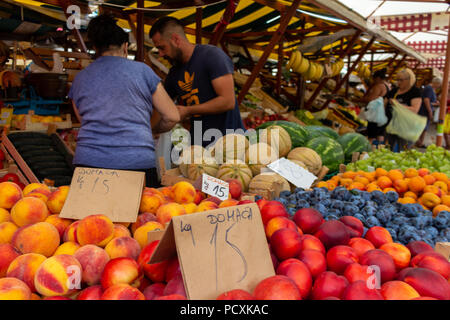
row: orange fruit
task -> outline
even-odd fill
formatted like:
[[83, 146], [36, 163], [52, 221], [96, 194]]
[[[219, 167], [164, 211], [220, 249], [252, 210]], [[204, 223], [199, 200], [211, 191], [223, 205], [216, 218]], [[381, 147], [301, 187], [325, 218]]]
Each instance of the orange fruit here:
[[369, 192], [373, 192], [371, 191], [377, 190], [382, 191], [382, 189], [375, 183], [369, 183], [366, 187], [366, 191]]
[[356, 189], [363, 190], [364, 192], [365, 188], [365, 185], [360, 182], [353, 182], [353, 183], [349, 185], [348, 189], [351, 190]]
[[370, 181], [368, 182], [372, 182], [376, 180], [376, 172], [374, 171], [372, 172], [365, 172], [364, 176]]
[[423, 189], [423, 193], [432, 193], [440, 197], [442, 196], [442, 192], [441, 189], [436, 186], [432, 185], [428, 185]]
[[337, 186], [337, 184], [332, 181], [328, 181], [327, 186], [328, 190], [330, 191], [334, 190]]
[[446, 183], [447, 183], [449, 179], [448, 178], [446, 174], [439, 172], [433, 172], [431, 175], [436, 178], [436, 180], [445, 182]]
[[404, 197], [414, 198], [412, 199], [417, 200], [418, 197], [417, 194], [411, 191], [407, 191], [406, 193], [405, 191]]
[[447, 194], [448, 192], [448, 188], [447, 183], [446, 183], [442, 181], [437, 181], [432, 185], [438, 187], [443, 193]]
[[328, 187], [328, 183], [324, 181], [319, 181], [321, 182], [318, 182], [316, 186], [317, 188], [326, 187], [326, 188]]
[[342, 178], [348, 179], [352, 179], [352, 180], [356, 177], [357, 173], [353, 171], [347, 171], [342, 174]]
[[418, 171], [419, 176], [424, 177], [425, 175], [429, 175], [430, 173], [429, 169], [425, 168], [420, 168]]
[[369, 185], [369, 181], [366, 177], [362, 176], [356, 176], [354, 180], [354, 182], [359, 182], [363, 184], [365, 187], [368, 183]]
[[378, 178], [382, 176], [387, 176], [388, 174], [388, 173], [385, 169], [381, 168], [377, 168], [375, 171], [377, 179]]
[[334, 176], [329, 180], [332, 181], [337, 185], [338, 185], [341, 179], [341, 176], [335, 175], [337, 176]]
[[450, 195], [445, 195], [441, 197], [441, 200], [442, 204], [443, 204], [450, 207]]
[[416, 203], [415, 199], [408, 197], [403, 197], [405, 198], [400, 198], [399, 197], [398, 202], [403, 204], [410, 203]]
[[441, 203], [441, 201], [440, 197], [433, 193], [427, 192], [428, 193], [424, 193], [420, 199], [420, 203], [431, 209], [432, 208], [433, 208]]
[[425, 175], [423, 178], [425, 181], [427, 185], [432, 185], [436, 182], [436, 178], [431, 175]]
[[397, 191], [393, 188], [387, 188], [383, 189], [383, 192], [386, 193], [390, 191], [396, 192]]
[[434, 217], [438, 215], [439, 212], [444, 211], [449, 211], [450, 213], [450, 207], [446, 205], [441, 204], [436, 206], [433, 209], [433, 215]]
[[416, 177], [410, 178], [409, 183], [409, 190], [417, 194], [418, 194], [425, 188], [426, 184], [424, 178], [418, 176]]
[[385, 176], [382, 176], [378, 178], [376, 184], [382, 189], [388, 188], [392, 186], [392, 181], [389, 177]]
[[398, 179], [393, 182], [394, 187], [398, 193], [404, 193], [408, 191], [408, 184], [405, 180], [401, 179]]
[[401, 170], [397, 169], [393, 169], [388, 172], [388, 176], [391, 180], [392, 181], [398, 180], [399, 179], [403, 179], [404, 177], [404, 176]]
[[417, 169], [414, 168], [410, 168], [406, 170], [405, 171], [405, 177], [410, 178], [420, 175], [419, 174], [418, 172]]
[[346, 187], [347, 187], [354, 182], [352, 181], [354, 180], [347, 178], [342, 178], [340, 181], [340, 185]]

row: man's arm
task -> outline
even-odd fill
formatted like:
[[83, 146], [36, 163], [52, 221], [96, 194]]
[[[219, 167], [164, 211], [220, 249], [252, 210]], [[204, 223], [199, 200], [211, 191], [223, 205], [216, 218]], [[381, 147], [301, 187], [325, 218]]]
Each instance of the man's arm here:
[[214, 79], [212, 82], [213, 87], [217, 95], [217, 97], [210, 100], [204, 103], [192, 106], [187, 107], [181, 106], [178, 107], [182, 120], [187, 117], [192, 115], [215, 114], [226, 112], [234, 109], [235, 105], [234, 81], [232, 74], [227, 74]]
[[180, 120], [180, 116], [177, 109], [175, 105], [165, 90], [161, 83], [159, 83], [152, 97], [154, 107], [160, 115], [161, 119], [152, 129], [155, 133], [161, 133], [166, 132], [172, 129]]

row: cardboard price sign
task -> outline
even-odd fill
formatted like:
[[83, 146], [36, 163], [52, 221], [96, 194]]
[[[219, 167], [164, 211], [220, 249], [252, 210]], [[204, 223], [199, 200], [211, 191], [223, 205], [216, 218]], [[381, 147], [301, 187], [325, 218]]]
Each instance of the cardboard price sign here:
[[316, 176], [298, 165], [290, 161], [285, 158], [281, 158], [270, 164], [267, 167], [277, 173], [297, 187], [300, 187], [305, 189], [309, 189], [313, 183], [317, 178]]
[[223, 200], [227, 200], [229, 195], [229, 185], [227, 182], [203, 173], [202, 178], [202, 192], [203, 192], [214, 197], [216, 197], [223, 201]]
[[72, 178], [69, 192], [59, 217], [71, 219], [82, 219], [88, 215], [99, 214], [103, 214], [107, 216], [114, 222], [135, 222], [137, 218], [144, 183], [145, 173], [132, 171], [77, 167]]
[[155, 263], [174, 257], [177, 253], [179, 260], [187, 297], [195, 300], [216, 299], [219, 294], [234, 289], [241, 289], [252, 292], [260, 281], [275, 274], [258, 206], [253, 203], [186, 215], [173, 217], [157, 247], [149, 263]]

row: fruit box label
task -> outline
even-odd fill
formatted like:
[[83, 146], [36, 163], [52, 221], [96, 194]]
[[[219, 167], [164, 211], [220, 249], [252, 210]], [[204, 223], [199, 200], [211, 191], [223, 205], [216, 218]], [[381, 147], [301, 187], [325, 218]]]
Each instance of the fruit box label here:
[[222, 293], [234, 289], [243, 289], [251, 293], [260, 281], [275, 274], [263, 225], [258, 206], [253, 203], [192, 214], [173, 217], [149, 263], [154, 263], [169, 259], [178, 254], [179, 262], [188, 299], [200, 300], [215, 299]]
[[99, 168], [83, 168], [79, 167], [75, 169], [67, 198], [59, 217], [71, 219], [82, 219], [88, 215], [99, 214], [103, 214], [107, 216], [114, 222], [135, 222], [137, 217], [144, 185], [145, 173], [132, 171], [103, 169]]

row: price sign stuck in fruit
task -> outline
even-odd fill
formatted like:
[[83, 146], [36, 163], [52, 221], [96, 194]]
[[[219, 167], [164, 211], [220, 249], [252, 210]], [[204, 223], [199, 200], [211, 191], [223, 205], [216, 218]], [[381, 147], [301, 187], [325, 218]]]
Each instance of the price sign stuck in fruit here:
[[252, 292], [260, 281], [275, 274], [259, 209], [255, 203], [229, 207], [187, 215], [172, 217], [171, 221], [154, 252], [149, 263], [156, 263], [178, 256], [186, 292], [188, 299], [197, 300], [207, 300], [216, 299], [219, 294], [234, 289], [240, 289]]
[[203, 173], [202, 178], [202, 192], [203, 192], [214, 197], [216, 197], [223, 201], [223, 200], [227, 200], [229, 196], [229, 185], [228, 183], [224, 181], [208, 175]]
[[268, 168], [277, 173], [297, 187], [300, 187], [305, 189], [309, 189], [313, 183], [317, 178], [316, 176], [298, 165], [292, 162], [285, 158], [281, 158], [266, 166], [269, 167]]

